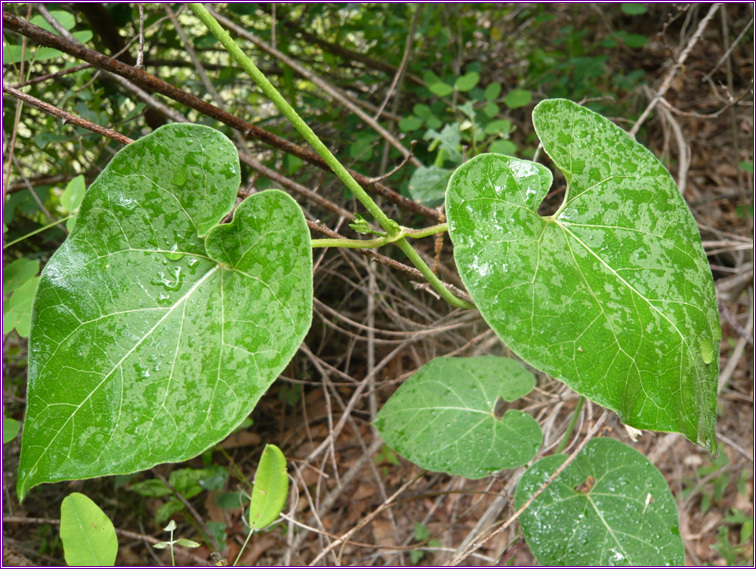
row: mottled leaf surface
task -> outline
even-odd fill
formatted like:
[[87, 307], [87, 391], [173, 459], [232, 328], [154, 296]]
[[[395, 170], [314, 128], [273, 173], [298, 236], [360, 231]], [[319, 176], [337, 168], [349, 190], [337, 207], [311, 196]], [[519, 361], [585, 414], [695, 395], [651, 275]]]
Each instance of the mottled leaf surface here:
[[653, 155], [612, 123], [589, 110], [563, 99], [540, 102], [534, 112], [534, 123], [544, 148], [568, 181], [564, 202], [555, 215], [542, 218], [536, 211], [549, 190], [552, 173], [539, 164], [498, 155], [479, 155], [460, 167], [450, 181], [446, 202], [456, 262], [466, 287], [485, 319], [510, 348], [532, 365], [565, 382], [576, 391], [617, 412], [624, 423], [640, 429], [678, 432], [711, 451], [715, 446], [714, 432], [720, 332], [713, 282], [695, 222], [669, 173]]
[[312, 287], [310, 237], [301, 209], [285, 194], [274, 189], [254, 195], [238, 205], [230, 224], [217, 225], [233, 207], [240, 179], [237, 153], [231, 142], [215, 130], [197, 125], [168, 125], [121, 150], [85, 194], [75, 229], [44, 269], [34, 306], [29, 352], [28, 414], [24, 425], [18, 484], [19, 497], [39, 483], [140, 471], [158, 463], [184, 461], [224, 438], [246, 417], [298, 348], [311, 322]]
[[437, 358], [427, 363], [398, 389], [377, 415], [375, 425], [388, 445], [414, 463], [429, 470], [464, 476], [473, 479], [482, 478], [502, 469], [520, 466], [534, 457], [543, 440], [539, 425], [532, 416], [518, 410], [506, 410], [504, 401], [510, 402], [529, 393], [535, 385], [534, 376], [512, 359], [489, 356], [468, 358]]
[[[636, 450], [614, 439], [601, 438], [591, 440], [576, 458], [533, 502], [519, 518], [526, 541], [541, 565], [547, 566], [684, 565], [684, 549], [679, 530], [676, 504], [664, 477], [652, 463]], [[525, 473], [519, 483], [515, 496], [515, 508], [519, 510], [568, 457], [562, 454], [542, 458]]]
[[70, 181], [60, 198], [60, 206], [63, 211], [73, 215], [66, 222], [66, 229], [70, 232], [74, 229], [76, 221], [76, 216], [86, 191], [85, 179], [83, 175], [78, 175]]

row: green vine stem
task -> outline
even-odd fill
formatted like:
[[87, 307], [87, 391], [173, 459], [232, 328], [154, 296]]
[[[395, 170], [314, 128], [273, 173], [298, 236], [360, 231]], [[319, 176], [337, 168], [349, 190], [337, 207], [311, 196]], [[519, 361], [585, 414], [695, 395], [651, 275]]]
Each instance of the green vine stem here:
[[24, 240], [30, 237], [46, 230], [66, 221], [74, 216], [76, 214], [70, 214], [47, 225], [37, 229], [15, 240], [8, 243], [3, 246], [3, 250]]
[[576, 408], [565, 432], [554, 454], [560, 454], [564, 449], [568, 441], [571, 436], [586, 399], [584, 396], [580, 396]]
[[401, 227], [399, 232], [392, 236], [386, 235], [380, 238], [365, 240], [339, 239], [313, 239], [311, 243], [313, 248], [337, 247], [348, 248], [376, 248], [387, 244], [396, 242], [406, 237], [417, 238], [422, 238], [448, 231], [448, 223], [440, 224], [421, 229], [414, 229]]
[[[228, 33], [208, 11], [202, 4], [190, 2], [189, 6], [193, 12], [239, 64], [250, 76], [265, 94], [328, 165], [337, 176], [351, 191], [387, 233], [388, 238], [402, 233], [401, 228], [386, 215], [303, 120], [235, 42]], [[400, 236], [395, 242], [422, 274], [441, 297], [453, 306], [461, 308], [474, 308], [474, 305], [453, 295], [416, 252], [406, 240], [405, 236]]]
[[242, 555], [245, 551], [249, 541], [254, 532], [251, 528], [237, 556], [233, 564], [233, 566], [237, 566], [242, 556]]

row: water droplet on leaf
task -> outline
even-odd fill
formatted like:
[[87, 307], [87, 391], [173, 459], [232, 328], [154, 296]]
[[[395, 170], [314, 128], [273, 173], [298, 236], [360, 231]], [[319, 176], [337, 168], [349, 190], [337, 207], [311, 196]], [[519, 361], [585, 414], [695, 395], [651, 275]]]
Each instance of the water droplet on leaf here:
[[161, 271], [157, 278], [153, 279], [152, 284], [162, 286], [166, 289], [172, 291], [178, 291], [181, 287], [183, 278], [181, 271], [182, 271], [181, 267], [176, 267], [170, 271], [169, 277], [166, 277], [165, 273]]
[[184, 253], [178, 252], [177, 253], [178, 245], [174, 243], [171, 247], [170, 249], [171, 253], [165, 253], [165, 256], [170, 260], [175, 261], [181, 259], [184, 255]]

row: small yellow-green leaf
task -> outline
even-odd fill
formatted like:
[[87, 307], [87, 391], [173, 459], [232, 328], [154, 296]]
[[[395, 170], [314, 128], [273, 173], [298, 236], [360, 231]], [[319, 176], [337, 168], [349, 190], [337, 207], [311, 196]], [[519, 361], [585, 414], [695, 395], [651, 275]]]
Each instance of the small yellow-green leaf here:
[[647, 12], [647, 8], [641, 3], [621, 3], [621, 11], [625, 14], [634, 16], [639, 15], [645, 14]]
[[252, 530], [260, 530], [276, 520], [283, 509], [288, 492], [289, 482], [286, 470], [286, 460], [280, 449], [274, 445], [268, 444], [264, 450], [256, 473], [249, 511], [248, 522]]
[[15, 328], [20, 336], [23, 338], [29, 337], [31, 322], [32, 310], [32, 304], [40, 281], [40, 277], [33, 277], [28, 280], [15, 291], [9, 301], [3, 305], [3, 334], [9, 333]]
[[17, 436], [20, 429], [20, 425], [19, 421], [11, 418], [7, 418], [3, 417], [3, 424], [2, 428], [3, 440], [3, 445], [13, 440]]
[[434, 94], [440, 97], [445, 97], [449, 95], [453, 92], [453, 88], [450, 86], [442, 82], [440, 82], [429, 86], [429, 90]]
[[505, 105], [511, 109], [517, 109], [525, 106], [531, 102], [532, 96], [531, 91], [520, 89], [515, 89], [508, 93], [504, 100]]
[[70, 218], [66, 223], [66, 229], [70, 232], [74, 229], [79, 208], [83, 199], [86, 189], [84, 176], [80, 175], [72, 179], [67, 186], [60, 198], [60, 205], [66, 212], [74, 215]]
[[112, 522], [92, 500], [80, 493], [72, 493], [63, 500], [61, 507], [61, 515], [60, 534], [63, 545], [65, 560], [69, 566], [113, 566], [117, 555], [118, 542]]
[[36, 276], [39, 272], [40, 266], [39, 261], [24, 258], [20, 258], [11, 263], [3, 268], [2, 281], [2, 286], [4, 294], [9, 294], [18, 288], [30, 279]]
[[455, 88], [459, 91], [465, 92], [469, 91], [475, 87], [479, 81], [480, 76], [477, 72], [471, 71], [462, 76], [458, 77], [455, 82]]
[[402, 132], [410, 132], [419, 129], [423, 124], [421, 119], [413, 116], [409, 116], [402, 119], [399, 123], [399, 127]]
[[489, 135], [508, 135], [512, 129], [512, 125], [510, 121], [505, 119], [499, 119], [501, 120], [496, 120], [489, 123], [484, 127], [484, 132]]
[[502, 85], [499, 83], [490, 83], [486, 88], [484, 92], [484, 96], [485, 100], [489, 101], [495, 101], [500, 95], [502, 91]]

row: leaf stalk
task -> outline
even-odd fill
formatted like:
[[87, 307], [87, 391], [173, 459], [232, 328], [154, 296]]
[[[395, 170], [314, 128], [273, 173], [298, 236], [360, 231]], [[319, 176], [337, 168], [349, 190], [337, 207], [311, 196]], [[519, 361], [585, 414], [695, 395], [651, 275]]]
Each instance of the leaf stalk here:
[[312, 248], [338, 247], [359, 249], [376, 248], [390, 243], [394, 243], [406, 237], [415, 238], [422, 238], [448, 231], [448, 223], [443, 223], [421, 229], [414, 229], [405, 227], [401, 227], [400, 232], [392, 236], [388, 235], [378, 238], [367, 240], [341, 239], [312, 239]]

